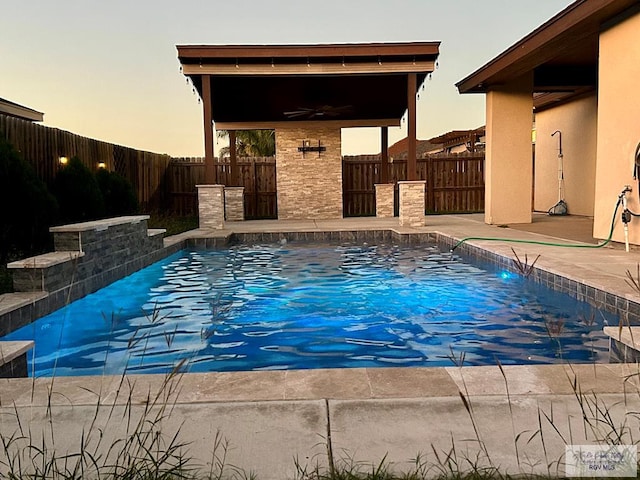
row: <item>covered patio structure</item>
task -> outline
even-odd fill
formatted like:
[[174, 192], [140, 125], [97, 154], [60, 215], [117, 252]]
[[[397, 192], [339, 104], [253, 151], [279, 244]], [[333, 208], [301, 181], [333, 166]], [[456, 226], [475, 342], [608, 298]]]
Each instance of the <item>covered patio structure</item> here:
[[[594, 238], [608, 238], [616, 199], [625, 186], [635, 184], [634, 173], [640, 138], [640, 102], [637, 85], [640, 72], [640, 6], [636, 0], [578, 0], [479, 69], [456, 84], [460, 93], [486, 93], [486, 170], [485, 221], [489, 224], [531, 223], [533, 210], [546, 211], [564, 196], [570, 213], [594, 217]], [[640, 211], [635, 185], [633, 194], [627, 195], [630, 210]], [[622, 241], [624, 232], [618, 220], [612, 239]], [[640, 243], [640, 228], [631, 228], [631, 243]], [[535, 169], [532, 160], [532, 133], [535, 113]]]
[[[343, 217], [342, 181], [341, 129], [353, 127], [380, 127], [383, 165], [387, 165], [388, 126], [400, 126], [405, 113], [408, 128], [409, 146], [407, 181], [401, 188], [401, 223], [424, 223], [424, 182], [417, 182], [416, 147], [416, 94], [426, 77], [434, 70], [439, 51], [439, 42], [413, 43], [337, 44], [309, 45], [184, 45], [176, 47], [183, 73], [189, 78], [202, 100], [207, 185], [199, 188], [201, 227], [222, 228], [224, 205], [223, 187], [215, 185], [218, 181], [214, 167], [214, 128], [230, 131], [231, 174], [237, 185], [237, 166], [233, 139], [236, 130], [275, 129], [278, 219], [329, 219]], [[381, 203], [390, 204], [393, 216], [393, 187], [381, 189]], [[381, 184], [389, 183], [388, 169], [383, 167], [380, 173]]]

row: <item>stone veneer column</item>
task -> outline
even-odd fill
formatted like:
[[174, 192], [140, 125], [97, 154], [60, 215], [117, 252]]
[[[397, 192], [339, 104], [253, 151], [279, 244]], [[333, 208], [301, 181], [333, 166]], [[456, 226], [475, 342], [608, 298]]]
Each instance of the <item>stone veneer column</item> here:
[[375, 184], [376, 200], [376, 217], [385, 218], [394, 217], [394, 184]]
[[220, 229], [224, 228], [224, 215], [225, 211], [224, 204], [224, 185], [196, 185], [198, 194], [199, 228]]
[[425, 226], [425, 189], [426, 181], [422, 180], [420, 181], [404, 181], [398, 182], [399, 186], [399, 224], [402, 226]]
[[225, 215], [225, 220], [230, 221], [244, 221], [244, 187], [224, 187]]
[[[275, 130], [276, 144], [276, 163], [278, 219], [324, 219], [343, 218], [341, 137], [341, 128], [317, 126], [301, 125], [290, 128], [281, 128]], [[301, 152], [297, 150], [307, 139], [311, 146], [318, 146], [318, 142], [327, 149], [323, 152]]]

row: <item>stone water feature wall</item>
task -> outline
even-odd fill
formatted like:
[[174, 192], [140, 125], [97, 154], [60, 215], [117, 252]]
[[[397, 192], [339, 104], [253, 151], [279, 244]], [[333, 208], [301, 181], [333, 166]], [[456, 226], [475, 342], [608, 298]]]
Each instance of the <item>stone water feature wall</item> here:
[[11, 263], [6, 266], [12, 271], [15, 293], [3, 297], [3, 305], [13, 306], [5, 311], [0, 307], [0, 336], [5, 335], [67, 304], [153, 263], [178, 250], [179, 245], [174, 249], [163, 248], [164, 229], [147, 229], [148, 215], [119, 217], [50, 228], [54, 238], [55, 251]]
[[[296, 219], [323, 219], [342, 218], [343, 214], [342, 179], [341, 128], [329, 127], [298, 127], [276, 129], [276, 157], [278, 216], [279, 220]], [[318, 147], [318, 141], [325, 150], [321, 152], [314, 151], [302, 152], [298, 149], [303, 146], [306, 141], [309, 147]]]

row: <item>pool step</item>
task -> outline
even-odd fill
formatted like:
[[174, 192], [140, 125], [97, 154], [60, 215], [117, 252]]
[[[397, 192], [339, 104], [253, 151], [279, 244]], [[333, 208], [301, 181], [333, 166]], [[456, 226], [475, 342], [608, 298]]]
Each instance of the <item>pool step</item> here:
[[69, 284], [69, 280], [73, 275], [77, 267], [78, 259], [85, 255], [81, 252], [75, 252], [68, 251], [64, 252], [52, 252], [9, 263], [6, 267], [13, 272], [13, 280], [14, 290], [20, 292], [49, 292], [57, 290]]
[[[4, 314], [22, 307], [32, 304], [45, 298], [49, 295], [45, 292], [18, 292], [14, 293], [0, 294], [0, 316]], [[0, 336], [2, 336], [1, 329], [0, 330]]]
[[148, 229], [147, 232], [147, 236], [151, 238], [151, 237], [155, 237], [160, 236], [162, 239], [166, 233], [166, 229]]
[[34, 347], [34, 341], [10, 341], [6, 342], [0, 342], [0, 378], [16, 378], [28, 376], [27, 361], [26, 356], [28, 351]]
[[609, 350], [610, 358], [610, 362], [636, 363], [640, 361], [640, 327], [623, 326], [621, 329], [620, 327], [606, 326], [603, 330], [606, 335], [610, 337], [610, 345]]

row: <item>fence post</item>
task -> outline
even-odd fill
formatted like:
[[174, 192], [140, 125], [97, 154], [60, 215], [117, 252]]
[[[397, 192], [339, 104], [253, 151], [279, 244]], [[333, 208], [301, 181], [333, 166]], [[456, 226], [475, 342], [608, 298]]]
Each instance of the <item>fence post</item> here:
[[431, 158], [427, 158], [427, 177], [426, 181], [427, 191], [427, 211], [432, 212], [436, 211], [435, 204], [435, 178], [436, 172], [435, 161]]

